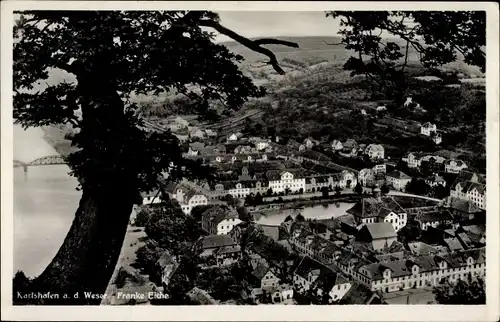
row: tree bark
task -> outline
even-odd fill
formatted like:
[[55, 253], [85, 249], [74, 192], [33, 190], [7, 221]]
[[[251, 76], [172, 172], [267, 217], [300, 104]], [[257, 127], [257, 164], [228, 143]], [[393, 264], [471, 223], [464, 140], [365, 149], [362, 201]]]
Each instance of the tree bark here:
[[102, 59], [88, 72], [82, 69], [82, 73], [77, 73], [78, 85], [82, 98], [81, 102], [83, 118], [81, 128], [83, 139], [79, 142], [83, 153], [78, 161], [85, 167], [77, 176], [83, 180], [82, 186], [83, 194], [72, 225], [60, 249], [52, 261], [40, 276], [35, 279], [31, 286], [34, 292], [50, 292], [58, 295], [58, 298], [37, 300], [34, 304], [55, 305], [99, 305], [113, 272], [120, 253], [136, 194], [133, 179], [137, 174], [128, 166], [127, 154], [123, 154], [125, 149], [127, 120], [124, 114], [124, 105], [117, 93], [113, 80], [105, 66], [106, 60]]
[[118, 259], [126, 232], [133, 203], [131, 198], [124, 197], [128, 194], [119, 187], [110, 186], [106, 194], [95, 195], [84, 190], [75, 218], [62, 246], [52, 261], [42, 274], [33, 283], [32, 288], [34, 292], [49, 292], [60, 295], [58, 299], [43, 299], [35, 304], [54, 305], [100, 305], [101, 298], [88, 299], [85, 292], [96, 296], [104, 294]]

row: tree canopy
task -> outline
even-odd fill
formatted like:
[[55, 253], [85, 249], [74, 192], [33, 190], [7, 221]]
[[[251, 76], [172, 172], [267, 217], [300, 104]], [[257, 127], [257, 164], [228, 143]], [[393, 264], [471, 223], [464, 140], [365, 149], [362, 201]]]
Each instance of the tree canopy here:
[[[74, 130], [71, 141], [76, 150], [66, 158], [72, 174], [77, 177], [83, 192], [82, 197], [66, 239], [51, 263], [33, 283], [33, 291], [90, 291], [96, 294], [104, 292], [119, 255], [133, 205], [139, 193], [163, 188], [165, 183], [161, 178], [168, 172], [168, 180], [210, 176], [211, 171], [200, 162], [183, 158], [178, 139], [169, 131], [156, 131], [146, 127], [140, 106], [132, 99], [141, 94], [152, 96], [161, 94], [183, 96], [190, 111], [202, 116], [213, 112], [212, 103], [219, 102], [226, 111], [240, 108], [249, 98], [264, 95], [263, 89], [254, 85], [238, 68], [238, 63], [244, 58], [229, 51], [225, 46], [214, 42], [214, 34], [206, 29], [214, 30], [269, 58], [269, 64], [279, 73], [283, 73], [274, 54], [262, 45], [273, 44], [298, 47], [295, 43], [268, 38], [251, 40], [220, 25], [218, 14], [208, 11], [15, 11], [17, 20], [13, 30], [13, 101], [15, 122], [25, 127], [71, 124]], [[158, 235], [160, 244], [169, 245], [175, 242], [154, 227], [179, 228], [171, 234], [182, 232], [191, 233], [186, 225], [176, 220], [176, 214], [167, 214], [153, 219], [145, 226], [148, 234]], [[54, 71], [65, 76], [63, 81], [53, 83], [48, 75]], [[100, 300], [87, 300], [81, 297], [74, 303], [99, 304]], [[183, 245], [176, 245], [179, 252]]]
[[[340, 34], [342, 38], [340, 44], [344, 45], [346, 49], [353, 50], [357, 55], [349, 58], [343, 67], [356, 75], [362, 74], [382, 83], [392, 90], [397, 89], [403, 93], [406, 89], [405, 75], [413, 54], [418, 56], [417, 60], [425, 67], [429, 68], [443, 65], [455, 61], [461, 56], [465, 63], [478, 67], [485, 73], [486, 61], [485, 49], [486, 41], [486, 13], [481, 11], [328, 11], [325, 16], [335, 18], [340, 17]], [[383, 39], [389, 36], [396, 37], [391, 39]]]
[[[199, 115], [211, 112], [210, 102], [219, 101], [228, 109], [237, 109], [250, 97], [261, 96], [264, 92], [239, 70], [237, 64], [244, 58], [231, 52], [225, 46], [213, 42], [213, 34], [202, 27], [210, 27], [235, 39], [252, 49], [269, 56], [271, 65], [282, 74], [273, 53], [260, 45], [271, 43], [292, 46], [298, 46], [293, 43], [271, 39], [249, 40], [220, 25], [217, 13], [203, 11], [23, 11], [14, 29], [14, 120], [25, 127], [66, 123], [71, 123], [77, 130], [72, 143], [82, 149], [70, 156], [69, 161], [73, 174], [88, 186], [100, 186], [103, 171], [119, 170], [120, 174], [115, 179], [142, 190], [149, 190], [157, 186], [157, 174], [169, 170], [173, 179], [181, 175], [188, 175], [195, 164], [182, 158], [177, 139], [167, 131], [162, 133], [142, 131], [144, 124], [138, 114], [138, 106], [130, 100], [137, 94], [156, 95], [162, 93], [175, 93], [187, 97]], [[73, 75], [76, 81], [47, 84], [42, 91], [40, 87], [54, 69]], [[202, 175], [204, 171], [196, 171], [196, 175]]]

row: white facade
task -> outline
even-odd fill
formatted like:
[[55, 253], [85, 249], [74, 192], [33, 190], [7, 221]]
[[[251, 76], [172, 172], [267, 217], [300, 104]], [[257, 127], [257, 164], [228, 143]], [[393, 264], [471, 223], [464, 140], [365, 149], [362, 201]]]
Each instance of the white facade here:
[[386, 178], [389, 184], [391, 185], [397, 190], [403, 191], [408, 183], [411, 181], [411, 178], [402, 179], [400, 178], [396, 178], [389, 176], [386, 177]]
[[244, 198], [250, 194], [250, 188], [247, 188], [243, 187], [241, 183], [237, 183], [235, 188], [231, 189], [229, 189], [227, 193], [231, 195], [236, 198]]
[[467, 165], [462, 161], [451, 160], [445, 163], [445, 171], [449, 173], [458, 173], [464, 169], [468, 168], [467, 167]]
[[355, 175], [351, 171], [343, 170], [341, 173], [341, 180], [339, 184], [340, 187], [343, 188], [353, 188], [355, 187], [357, 183], [357, 179]]
[[467, 196], [468, 200], [472, 202], [474, 204], [479, 208], [483, 210], [487, 209], [486, 208], [486, 194], [480, 193], [477, 188], [472, 188], [474, 189], [470, 189], [467, 193]]
[[236, 141], [238, 140], [238, 136], [237, 135], [233, 133], [234, 134], [232, 134], [228, 137], [228, 141]]
[[239, 218], [232, 218], [228, 219], [225, 219], [220, 222], [217, 226], [217, 234], [220, 235], [226, 235], [237, 225], [242, 222]]
[[421, 164], [422, 158], [418, 157], [416, 154], [410, 153], [409, 153], [407, 157], [402, 158], [402, 160], [406, 162], [409, 168], [417, 168], [421, 166]]
[[343, 149], [343, 145], [341, 141], [338, 140], [334, 140], [332, 143], [332, 149], [336, 151], [341, 150]]
[[[370, 287], [372, 291], [393, 292], [401, 289], [420, 288], [432, 286], [436, 286], [440, 283], [441, 279], [446, 279], [451, 283], [455, 284], [459, 280], [467, 280], [469, 273], [474, 277], [484, 277], [486, 268], [484, 263], [475, 264], [473, 258], [468, 258], [467, 265], [460, 267], [448, 267], [446, 261], [440, 261], [440, 266], [433, 270], [422, 271], [418, 265], [414, 265], [412, 268], [411, 275], [393, 277], [390, 268], [384, 271], [383, 279], [372, 280], [368, 275], [368, 282], [363, 282], [366, 286]], [[359, 270], [362, 271], [363, 267]]]
[[344, 283], [342, 284], [334, 285], [332, 289], [330, 290], [329, 294], [330, 298], [334, 301], [337, 301], [343, 298], [345, 295], [350, 289], [352, 285], [350, 284], [352, 283]]
[[269, 187], [275, 192], [284, 192], [288, 188], [293, 192], [298, 191], [302, 188], [304, 192], [306, 188], [305, 178], [294, 178], [293, 174], [285, 171], [281, 175], [281, 180], [275, 180], [269, 181]]
[[394, 230], [397, 232], [406, 225], [407, 221], [407, 214], [405, 213], [397, 214], [393, 212], [391, 212], [384, 218], [384, 222], [389, 223], [393, 226]]
[[429, 122], [427, 122], [421, 126], [421, 134], [427, 136], [431, 136], [432, 134], [437, 132], [437, 128], [436, 125]]
[[372, 159], [383, 159], [384, 157], [384, 149], [382, 145], [378, 144], [369, 144], [365, 150], [365, 153]]
[[358, 181], [359, 181], [361, 185], [366, 187], [369, 180], [369, 178], [374, 176], [375, 172], [373, 169], [363, 169], [359, 171], [358, 176]]
[[190, 214], [191, 210], [196, 206], [203, 205], [207, 205], [208, 203], [206, 196], [199, 194], [195, 194], [197, 195], [192, 196], [187, 203], [181, 203], [181, 207], [184, 213], [186, 214]]
[[467, 200], [471, 202], [479, 208], [483, 210], [487, 209], [486, 208], [486, 195], [485, 190], [483, 194], [475, 187], [472, 188], [467, 191], [463, 192], [463, 188], [459, 182], [455, 187], [455, 189], [450, 190], [450, 196], [464, 200]]
[[256, 144], [257, 150], [259, 150], [260, 151], [266, 149], [268, 146], [269, 148], [269, 142], [265, 141], [260, 141]]

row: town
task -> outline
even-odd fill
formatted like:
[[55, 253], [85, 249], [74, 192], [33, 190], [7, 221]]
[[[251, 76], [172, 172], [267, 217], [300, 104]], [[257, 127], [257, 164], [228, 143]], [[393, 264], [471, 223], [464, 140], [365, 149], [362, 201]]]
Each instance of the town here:
[[[171, 249], [151, 245], [163, 241], [147, 241], [138, 252], [150, 251], [152, 259], [139, 270], [149, 275], [151, 281], [144, 288], [166, 293], [163, 302], [203, 304], [426, 304], [434, 302], [433, 289], [445, 283], [453, 284], [460, 280], [472, 281], [485, 276], [485, 237], [486, 187], [485, 175], [469, 168], [464, 161], [430, 153], [409, 152], [399, 159], [387, 154], [382, 143], [359, 143], [354, 140], [323, 142], [308, 138], [300, 142], [289, 140], [284, 145], [279, 136], [257, 137], [238, 132], [221, 135], [214, 130], [191, 124], [188, 116], [177, 115], [151, 126], [152, 130], [171, 130], [183, 144], [185, 157], [208, 164], [214, 169], [213, 179], [164, 183], [161, 189], [142, 194], [143, 203], [136, 208], [131, 229], [140, 234], [146, 225], [146, 241], [153, 236], [148, 231], [158, 209], [171, 208], [174, 216], [189, 218], [192, 236], [170, 243], [186, 243], [187, 247]], [[419, 126], [419, 135], [439, 146], [443, 133], [428, 122]], [[177, 276], [187, 273], [183, 263], [186, 249], [192, 252], [193, 280], [180, 287]], [[134, 289], [133, 274], [122, 268], [116, 278], [122, 288]], [[330, 156], [359, 160], [372, 166], [355, 169], [342, 164]], [[110, 303], [125, 304], [129, 302], [110, 296]], [[233, 293], [227, 290], [231, 283], [239, 285]], [[231, 282], [224, 280], [223, 275], [233, 275]], [[149, 303], [146, 298], [133, 304]]]

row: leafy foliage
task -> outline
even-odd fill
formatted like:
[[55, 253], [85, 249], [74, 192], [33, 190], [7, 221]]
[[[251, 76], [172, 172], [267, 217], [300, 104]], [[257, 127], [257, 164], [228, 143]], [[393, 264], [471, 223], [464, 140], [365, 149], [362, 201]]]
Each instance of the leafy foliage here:
[[182, 255], [201, 235], [201, 228], [197, 221], [190, 216], [186, 216], [179, 208], [167, 207], [156, 208], [150, 220], [145, 227], [145, 231], [148, 237], [157, 242], [161, 248], [165, 248], [172, 252], [173, 255], [178, 256]]
[[[24, 11], [14, 29], [14, 120], [25, 127], [69, 123], [77, 130], [71, 143], [79, 149], [67, 158], [73, 173], [86, 189], [105, 189], [109, 184], [102, 181], [107, 178], [117, 185], [132, 190], [149, 191], [158, 187], [157, 176], [164, 171], [171, 171], [171, 179], [192, 175], [201, 175], [208, 171], [190, 171], [191, 167], [200, 169], [201, 164], [183, 159], [176, 139], [169, 131], [148, 133], [143, 130], [144, 124], [137, 112], [138, 107], [130, 101], [131, 96], [139, 94], [156, 95], [166, 92], [178, 93], [187, 97], [199, 115], [209, 110], [209, 101], [221, 101], [228, 109], [238, 109], [249, 97], [262, 95], [263, 91], [240, 72], [236, 63], [244, 58], [230, 52], [225, 46], [214, 43], [212, 34], [202, 29], [202, 25], [209, 23], [218, 26], [218, 16], [212, 12], [198, 11], [187, 12], [181, 11]], [[44, 88], [39, 87], [54, 69], [70, 74], [76, 81], [48, 85]]]
[[[354, 75], [362, 74], [380, 83], [384, 88], [394, 90], [397, 99], [402, 99], [407, 87], [405, 73], [408, 63], [410, 48], [417, 53], [423, 66], [429, 68], [438, 66], [455, 61], [458, 53], [462, 55], [465, 62], [470, 65], [479, 66], [484, 73], [486, 62], [484, 48], [486, 44], [485, 30], [486, 24], [486, 15], [484, 11], [443, 11], [439, 12], [419, 11], [331, 11], [326, 13], [326, 17], [341, 18], [341, 28], [339, 32], [342, 36], [341, 44], [347, 49], [355, 51], [357, 55], [349, 58], [343, 67]], [[403, 44], [382, 39], [384, 33], [396, 36]]]
[[468, 281], [460, 280], [454, 286], [446, 282], [433, 289], [436, 300], [440, 304], [467, 305], [477, 305], [486, 304], [486, 297], [485, 284], [483, 278], [477, 278], [473, 280], [469, 273]]

